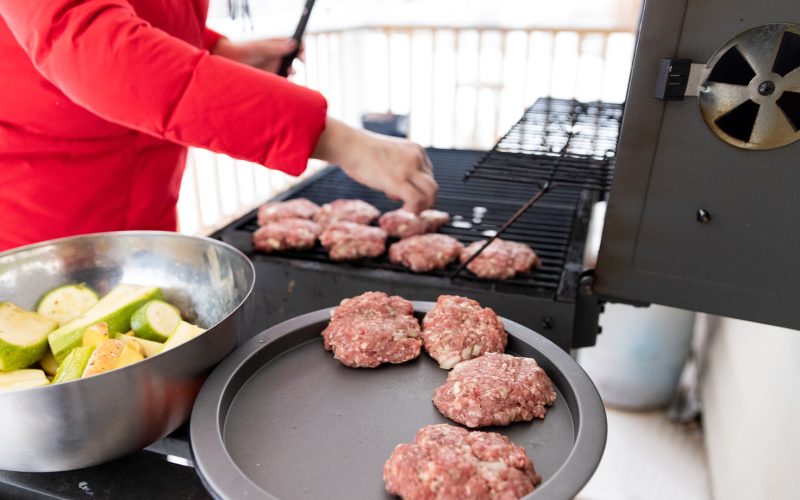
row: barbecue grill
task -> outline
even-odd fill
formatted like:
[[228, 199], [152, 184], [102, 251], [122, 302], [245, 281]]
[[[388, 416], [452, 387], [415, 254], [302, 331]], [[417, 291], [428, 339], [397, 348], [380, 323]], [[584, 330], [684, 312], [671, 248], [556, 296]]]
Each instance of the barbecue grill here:
[[[622, 114], [622, 105], [602, 103], [580, 103], [572, 100], [542, 99], [528, 110], [491, 152], [435, 149], [428, 150], [440, 188], [435, 208], [450, 213], [454, 221], [440, 230], [466, 244], [494, 236], [530, 198], [536, 183], [550, 182], [553, 187], [503, 231], [503, 238], [531, 245], [541, 258], [541, 264], [531, 273], [500, 281], [480, 279], [465, 271], [453, 277], [458, 265], [421, 275], [389, 262], [386, 256], [349, 263], [333, 262], [320, 245], [311, 250], [266, 255], [252, 250], [251, 237], [257, 226], [255, 210], [218, 232], [215, 236], [247, 253], [257, 271], [256, 295], [262, 306], [255, 312], [253, 336], [267, 326], [335, 303], [368, 290], [378, 290], [418, 300], [432, 300], [444, 293], [465, 295], [502, 312], [507, 318], [532, 326], [564, 349], [593, 345], [597, 331], [598, 301], [585, 300], [580, 291], [584, 276], [583, 258], [590, 214], [594, 203], [604, 198], [613, 172], [614, 139], [618, 133]], [[281, 200], [303, 197], [320, 204], [340, 198], [364, 199], [384, 212], [398, 208], [399, 204], [388, 200], [383, 194], [355, 183], [336, 167], [328, 168], [275, 198]], [[508, 183], [509, 177], [520, 182]]]
[[[480, 280], [454, 267], [443, 272], [415, 275], [380, 258], [347, 264], [330, 262], [321, 250], [267, 256], [251, 251], [255, 214], [249, 214], [214, 235], [245, 251], [252, 258], [258, 278], [253, 294], [256, 312], [246, 335], [251, 336], [284, 319], [329, 306], [366, 290], [381, 290], [424, 301], [446, 292], [470, 296], [550, 338], [563, 349], [594, 343], [600, 298], [637, 303], [659, 303], [800, 329], [796, 286], [800, 273], [796, 255], [800, 240], [794, 208], [799, 188], [796, 162], [800, 132], [800, 28], [795, 4], [787, 0], [645, 0], [624, 117], [621, 106], [550, 99], [539, 101], [490, 152], [430, 150], [442, 191], [438, 207], [460, 217], [442, 231], [468, 243], [506, 227], [503, 237], [532, 245], [544, 262], [534, 273], [503, 282]], [[113, 464], [64, 474], [42, 475], [0, 472], [0, 493], [78, 494], [77, 485], [93, 486], [118, 498], [185, 494], [203, 496], [197, 481], [184, 471], [143, 452]], [[382, 196], [351, 183], [340, 171], [331, 167], [278, 198], [305, 196], [319, 203], [345, 197], [362, 198], [384, 211], [397, 207]], [[582, 259], [592, 204], [608, 197], [609, 203], [595, 278]], [[150, 448], [159, 453], [190, 457], [186, 435], [178, 433]], [[144, 474], [151, 489], [141, 489]], [[146, 471], [143, 475], [119, 472]]]

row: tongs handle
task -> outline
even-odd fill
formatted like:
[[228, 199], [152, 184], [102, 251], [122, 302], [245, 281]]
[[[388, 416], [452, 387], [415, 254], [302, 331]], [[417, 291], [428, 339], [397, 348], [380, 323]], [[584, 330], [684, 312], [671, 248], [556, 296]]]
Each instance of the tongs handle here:
[[292, 38], [295, 42], [295, 49], [289, 54], [282, 59], [281, 64], [278, 71], [278, 75], [284, 77], [288, 76], [289, 69], [300, 50], [303, 36], [312, 10], [316, 0], [306, 0], [306, 2], [302, 14]]

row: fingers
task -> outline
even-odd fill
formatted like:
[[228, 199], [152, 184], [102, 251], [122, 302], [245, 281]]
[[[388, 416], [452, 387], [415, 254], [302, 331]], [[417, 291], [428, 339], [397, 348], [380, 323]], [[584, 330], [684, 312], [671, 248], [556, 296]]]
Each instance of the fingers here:
[[396, 188], [397, 195], [404, 203], [403, 208], [410, 211], [417, 213], [426, 208], [426, 204], [427, 202], [425, 193], [411, 182], [407, 181]]
[[432, 207], [435, 200], [438, 189], [438, 185], [434, 179], [428, 174], [419, 171], [411, 176], [410, 181], [424, 196], [424, 201], [422, 209], [426, 209]]
[[433, 171], [433, 167], [429, 157], [423, 148], [420, 148], [422, 159], [421, 159], [423, 167], [423, 171], [427, 172], [427, 173], [432, 175]]

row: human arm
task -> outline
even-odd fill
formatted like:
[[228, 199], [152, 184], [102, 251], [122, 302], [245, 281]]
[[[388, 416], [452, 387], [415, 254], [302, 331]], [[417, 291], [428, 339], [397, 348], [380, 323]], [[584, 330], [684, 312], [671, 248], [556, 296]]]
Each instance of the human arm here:
[[126, 0], [27, 0], [23, 2], [0, 0], [0, 14], [40, 74], [74, 102], [106, 120], [180, 144], [201, 147], [296, 174], [302, 172], [325, 123], [326, 103], [321, 95], [280, 78], [217, 56], [172, 36], [141, 19]]
[[435, 199], [438, 186], [432, 176], [431, 164], [423, 148], [411, 141], [384, 136], [353, 128], [328, 116], [325, 129], [316, 145], [312, 156], [341, 166], [342, 170], [353, 179], [367, 186], [384, 192], [387, 196], [404, 202], [404, 208], [416, 212], [431, 207]]
[[[272, 73], [277, 73], [283, 57], [292, 53], [296, 46], [296, 42], [291, 38], [275, 38], [244, 42], [232, 42], [222, 37], [213, 47], [212, 53], [255, 68]], [[303, 55], [302, 45], [297, 57], [302, 59]], [[290, 66], [289, 73], [293, 75], [294, 71]]]

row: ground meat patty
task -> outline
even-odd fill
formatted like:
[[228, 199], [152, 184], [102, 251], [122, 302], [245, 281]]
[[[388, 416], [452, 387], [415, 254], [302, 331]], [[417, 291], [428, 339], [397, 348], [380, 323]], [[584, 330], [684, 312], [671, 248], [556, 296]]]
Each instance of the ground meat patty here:
[[329, 203], [324, 204], [317, 213], [315, 217], [315, 221], [324, 227], [336, 222], [352, 222], [360, 224], [369, 224], [380, 216], [380, 211], [372, 205], [361, 200], [351, 199], [339, 199]]
[[413, 236], [437, 231], [439, 227], [449, 222], [450, 218], [448, 213], [437, 210], [426, 210], [417, 215], [412, 212], [403, 209], [393, 210], [382, 215], [379, 220], [380, 227], [386, 230], [390, 236], [403, 239]]
[[324, 230], [320, 237], [321, 244], [329, 251], [329, 257], [334, 261], [353, 260], [369, 257], [376, 257], [382, 255], [385, 251], [385, 246], [387, 235], [383, 229], [350, 222], [338, 222], [330, 225]]
[[391, 245], [389, 252], [390, 262], [397, 264], [401, 264], [416, 272], [425, 272], [446, 267], [450, 263], [457, 259], [463, 247], [459, 241], [452, 237], [440, 234], [424, 234], [409, 237]]
[[399, 209], [385, 213], [379, 218], [379, 226], [388, 232], [389, 236], [400, 238], [406, 238], [411, 236], [423, 234], [428, 232], [428, 224], [419, 216], [407, 210]]
[[530, 421], [536, 418], [544, 418], [547, 410], [546, 406], [552, 404], [557, 397], [552, 383], [541, 367], [531, 358], [517, 357], [506, 354], [487, 353], [483, 356], [457, 364], [449, 374], [446, 382], [435, 390], [433, 397], [434, 405], [448, 418], [471, 428], [489, 426], [506, 425], [518, 421]]
[[445, 424], [427, 426], [419, 430], [413, 443], [397, 445], [384, 466], [383, 475], [387, 492], [401, 497], [406, 500], [459, 500], [464, 499], [507, 500], [520, 498], [530, 493], [541, 480], [524, 448], [511, 443], [508, 438], [498, 433], [471, 431]]
[[304, 198], [299, 198], [280, 202], [269, 202], [261, 206], [258, 211], [258, 224], [263, 225], [285, 219], [313, 219], [320, 209], [318, 205]]
[[423, 337], [425, 349], [439, 364], [442, 369], [450, 369], [461, 361], [477, 357], [487, 352], [503, 352], [507, 342], [507, 335], [501, 321], [491, 308], [483, 308], [477, 301], [459, 296], [440, 295], [436, 304], [426, 315], [423, 320]]
[[[537, 263], [538, 257], [529, 246], [519, 243], [502, 240], [498, 238], [477, 256], [466, 268], [479, 277], [489, 279], [508, 279], [519, 273], [529, 272], [532, 267]], [[461, 263], [465, 262], [484, 245], [486, 241], [476, 241], [465, 248], [461, 253]]]
[[418, 357], [421, 351], [420, 326], [413, 314], [412, 304], [399, 296], [389, 296], [382, 292], [367, 292], [359, 296], [343, 300], [333, 313], [330, 323], [322, 333], [325, 349], [333, 352], [335, 358], [350, 367], [376, 367], [382, 363], [402, 363]]
[[450, 215], [445, 212], [433, 209], [429, 209], [421, 212], [419, 217], [427, 224], [427, 232], [435, 232], [442, 226], [450, 222]]
[[297, 250], [307, 249], [313, 247], [321, 231], [320, 226], [311, 220], [292, 218], [269, 223], [257, 229], [253, 236], [253, 248], [269, 253], [274, 251]]

